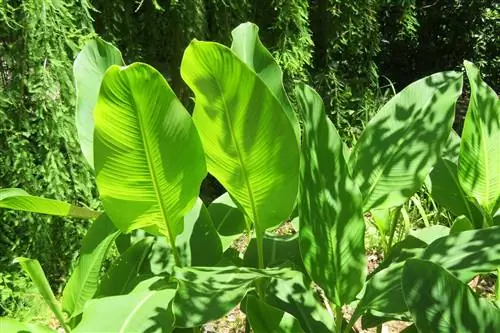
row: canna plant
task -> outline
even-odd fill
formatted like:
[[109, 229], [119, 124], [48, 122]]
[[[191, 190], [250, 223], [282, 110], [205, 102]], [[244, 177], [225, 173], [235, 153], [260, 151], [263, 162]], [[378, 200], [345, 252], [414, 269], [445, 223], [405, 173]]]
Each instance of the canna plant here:
[[[103, 213], [48, 199], [31, 196], [18, 189], [0, 189], [0, 207], [83, 218], [95, 219], [82, 242], [80, 257], [64, 289], [61, 302], [55, 298], [36, 259], [16, 259], [34, 281], [66, 332], [179, 332], [187, 328], [197, 333], [203, 324], [222, 317], [238, 305], [247, 314], [247, 326], [258, 332], [351, 332], [360, 317], [364, 326], [375, 326], [389, 319], [399, 319], [414, 323], [408, 330], [427, 332], [473, 331], [490, 332], [500, 324], [498, 306], [473, 294], [466, 284], [477, 274], [494, 271], [500, 264], [500, 227], [459, 232], [438, 239], [410, 236], [394, 247], [376, 271], [367, 276], [366, 266], [364, 213], [396, 207], [408, 200], [423, 184], [444, 151], [451, 129], [455, 104], [462, 87], [462, 73], [452, 72], [437, 73], [413, 83], [390, 100], [371, 120], [352, 151], [347, 148], [327, 116], [321, 98], [312, 88], [300, 83], [295, 89], [296, 111], [284, 90], [282, 70], [258, 38], [258, 27], [247, 22], [234, 29], [232, 48], [211, 42], [193, 41], [186, 49], [181, 67], [181, 76], [194, 93], [195, 106], [191, 117], [159, 72], [145, 63], [125, 65], [117, 48], [99, 39], [88, 42], [73, 64], [78, 98], [77, 125], [82, 151], [94, 173], [104, 209]], [[206, 207], [198, 197], [200, 184], [209, 171], [228, 191]], [[10, 332], [51, 332], [47, 329], [1, 317], [0, 328]], [[298, 234], [281, 235], [272, 231], [291, 218]], [[242, 255], [230, 245], [245, 232], [251, 241]], [[101, 274], [102, 264], [112, 246], [120, 253], [107, 271]], [[347, 305], [354, 308], [352, 316], [345, 317], [342, 308]]]

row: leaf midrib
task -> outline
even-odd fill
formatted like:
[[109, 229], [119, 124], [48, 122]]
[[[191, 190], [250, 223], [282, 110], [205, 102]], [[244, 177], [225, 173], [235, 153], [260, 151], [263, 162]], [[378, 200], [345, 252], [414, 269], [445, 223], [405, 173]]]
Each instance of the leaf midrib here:
[[[165, 205], [162, 199], [163, 197], [162, 193], [160, 193], [160, 188], [157, 177], [157, 172], [155, 168], [154, 164], [151, 159], [152, 152], [150, 150], [150, 144], [147, 139], [145, 128], [141, 115], [138, 104], [135, 99], [135, 95], [131, 89], [131, 102], [132, 102], [137, 114], [137, 122], [139, 126], [141, 138], [143, 143], [145, 153], [149, 171], [153, 185], [154, 190], [157, 201], [164, 220], [167, 232], [167, 237], [172, 244], [174, 240], [173, 234], [167, 214]], [[131, 87], [132, 82], [127, 82]]]
[[147, 293], [145, 298], [143, 299], [139, 302], [137, 304], [132, 310], [126, 318], [119, 330], [119, 333], [125, 333], [127, 327], [132, 319], [139, 310], [144, 304], [146, 302], [156, 293], [156, 291], [152, 291], [148, 293]]
[[260, 227], [260, 222], [258, 218], [256, 206], [253, 193], [246, 168], [243, 162], [243, 158], [234, 130], [231, 117], [229, 113], [229, 108], [227, 107], [226, 100], [225, 96], [217, 78], [209, 70], [209, 74], [212, 78], [216, 85], [220, 95], [221, 95], [224, 107], [224, 114], [225, 114], [231, 136], [234, 142], [235, 148], [242, 171], [242, 174], [246, 184], [248, 195], [250, 200], [254, 223], [256, 227]]

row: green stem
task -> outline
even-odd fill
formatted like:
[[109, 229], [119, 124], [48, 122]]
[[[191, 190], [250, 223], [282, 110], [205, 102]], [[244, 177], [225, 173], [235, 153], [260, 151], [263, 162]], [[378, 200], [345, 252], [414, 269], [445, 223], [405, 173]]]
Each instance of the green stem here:
[[198, 327], [194, 327], [192, 328], [193, 332], [194, 333], [201, 333], [201, 328], [200, 326]]
[[[255, 226], [255, 230], [257, 247], [258, 261], [258, 267], [259, 269], [263, 269], [265, 268], [264, 259], [264, 253], [263, 244], [264, 232], [260, 230], [260, 229], [256, 223]], [[263, 282], [260, 278], [255, 281], [256, 285], [256, 291], [259, 297], [262, 299], [264, 295], [264, 289]]]
[[341, 306], [337, 306], [336, 309], [335, 319], [336, 323], [336, 332], [338, 333], [342, 333], [343, 314]]
[[397, 225], [401, 211], [402, 206], [400, 206], [395, 209], [395, 210], [392, 221], [391, 222], [391, 226], [389, 238], [387, 246], [385, 255], [387, 256], [389, 252], [390, 252], [392, 248], [392, 244], [394, 237]]
[[175, 264], [175, 266], [180, 267], [182, 267], [182, 264], [180, 260], [180, 256], [178, 250], [175, 245], [175, 241], [170, 241], [170, 244], [172, 249], [172, 253], [174, 258]]
[[499, 301], [500, 301], [500, 267], [497, 267], [497, 273], [496, 290], [496, 300]]
[[350, 333], [352, 328], [355, 324], [357, 320], [358, 320], [362, 313], [362, 312], [359, 307], [356, 307], [350, 319], [347, 324], [346, 329], [345, 327], [344, 333]]
[[378, 325], [377, 325], [376, 329], [376, 333], [382, 333], [382, 324]]

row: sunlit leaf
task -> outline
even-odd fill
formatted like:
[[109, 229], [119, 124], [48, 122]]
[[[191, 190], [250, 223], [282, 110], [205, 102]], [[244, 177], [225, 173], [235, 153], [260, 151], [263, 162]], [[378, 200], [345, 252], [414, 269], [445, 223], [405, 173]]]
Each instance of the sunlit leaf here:
[[500, 201], [500, 102], [497, 95], [481, 78], [479, 69], [469, 62], [464, 62], [471, 88], [471, 92], [469, 105], [463, 128], [458, 168], [458, 177], [465, 193], [477, 200], [487, 213], [492, 215]]
[[60, 324], [64, 327], [66, 332], [69, 332], [69, 330], [65, 323], [65, 319], [59, 304], [56, 299], [53, 293], [48, 281], [42, 268], [38, 261], [38, 260], [20, 257], [14, 259], [14, 263], [19, 263], [24, 271], [27, 273], [35, 285], [45, 301], [58, 320]]
[[240, 25], [231, 32], [233, 40], [231, 50], [260, 77], [269, 89], [279, 101], [282, 107], [290, 121], [293, 127], [298, 143], [300, 143], [300, 128], [298, 120], [286, 93], [283, 83], [283, 72], [268, 50], [263, 45], [259, 38], [259, 29], [257, 25], [247, 22]]
[[39, 325], [19, 322], [17, 320], [5, 317], [0, 317], [0, 332], [11, 333], [55, 333], [56, 331]]
[[368, 124], [350, 155], [350, 162], [352, 174], [364, 197], [364, 211], [374, 208], [387, 208], [401, 205], [421, 187], [425, 179], [440, 156], [450, 133], [456, 100], [461, 93], [462, 83], [462, 74], [455, 72], [440, 72], [412, 83], [387, 102]]
[[95, 38], [87, 42], [76, 58], [73, 66], [73, 70], [75, 81], [75, 87], [77, 99], [76, 118], [76, 123], [77, 131], [82, 153], [92, 168], [94, 165], [93, 144], [94, 128], [93, 111], [97, 100], [102, 79], [107, 69], [113, 65], [123, 65], [124, 63], [120, 51], [111, 44], [99, 38]]
[[97, 290], [100, 277], [101, 268], [110, 247], [116, 238], [120, 233], [106, 215], [102, 214], [91, 226], [87, 232], [82, 242], [79, 259], [73, 272], [63, 291], [62, 304], [62, 308], [71, 318], [81, 313], [86, 302], [92, 298]]
[[0, 188], [0, 208], [4, 208], [24, 211], [51, 215], [64, 216], [86, 219], [92, 219], [98, 217], [100, 213], [84, 207], [75, 206], [68, 203], [56, 200], [33, 196], [21, 189], [15, 188]]
[[166, 236], [171, 244], [175, 241], [175, 237], [183, 230], [182, 218], [196, 202], [201, 182], [206, 174], [203, 148], [195, 127], [189, 115], [159, 72], [146, 64], [136, 63], [126, 67], [113, 66], [109, 68], [102, 82], [100, 93], [94, 112], [95, 126], [94, 149], [96, 180], [106, 212], [119, 229], [125, 232], [140, 228], [147, 228], [150, 232]]
[[294, 205], [298, 188], [299, 150], [293, 128], [279, 101], [272, 93], [261, 78], [244, 63], [229, 49], [219, 44], [210, 42], [201, 42], [195, 40], [186, 48], [181, 67], [182, 77], [194, 92], [196, 102], [193, 117], [203, 143], [207, 159], [208, 170], [225, 188], [250, 221], [254, 223], [259, 235], [263, 235], [265, 229], [275, 226], [289, 217]]
[[172, 309], [172, 301], [176, 292], [175, 284], [169, 284], [156, 277], [149, 280], [144, 281], [135, 288], [131, 293], [124, 295], [107, 297], [91, 300], [85, 308], [81, 322], [72, 332], [78, 333], [99, 332], [118, 332], [122, 333], [135, 332], [168, 333], [173, 331], [174, 319]]

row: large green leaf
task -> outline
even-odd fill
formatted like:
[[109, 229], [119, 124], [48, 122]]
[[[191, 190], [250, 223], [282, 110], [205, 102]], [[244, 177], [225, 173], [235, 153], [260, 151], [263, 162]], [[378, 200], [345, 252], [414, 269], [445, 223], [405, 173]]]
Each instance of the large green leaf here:
[[420, 258], [433, 262], [440, 265], [448, 270], [463, 282], [468, 282], [476, 275], [482, 273], [488, 273], [494, 271], [500, 264], [500, 226], [476, 230], [464, 231], [460, 233], [441, 238], [435, 241], [428, 246]]
[[222, 258], [222, 246], [221, 241], [213, 223], [210, 215], [207, 209], [204, 205], [201, 199], [198, 199], [192, 209], [188, 212], [184, 218], [184, 231], [176, 238], [176, 246], [181, 257], [182, 266], [213, 266]]
[[263, 45], [259, 38], [259, 29], [257, 25], [247, 22], [240, 25], [231, 32], [233, 40], [231, 50], [258, 75], [278, 100], [290, 121], [293, 127], [298, 143], [300, 143], [300, 126], [296, 115], [289, 100], [283, 85], [283, 72], [269, 51]]
[[[294, 267], [305, 273], [299, 246], [299, 234], [289, 235], [279, 235], [266, 233], [263, 238], [263, 243], [264, 263], [265, 267], [275, 267], [283, 264], [286, 262], [290, 262], [294, 264]], [[244, 254], [243, 265], [247, 267], [258, 267], [258, 256], [257, 243], [255, 238], [252, 238]]]
[[301, 158], [301, 181], [299, 201], [300, 231], [300, 247], [305, 266], [312, 278], [325, 292], [327, 298], [339, 306], [352, 301], [363, 286], [366, 272], [366, 259], [364, 245], [364, 233], [365, 227], [362, 211], [362, 198], [358, 189], [350, 177], [348, 167], [342, 153], [343, 147], [340, 137], [333, 125], [326, 116], [321, 98], [312, 88], [302, 85], [296, 89], [297, 99], [301, 108], [304, 127], [303, 138], [303, 148]]
[[208, 210], [221, 239], [223, 252], [227, 250], [235, 240], [239, 238], [247, 229], [247, 224], [244, 213], [236, 205], [227, 192], [217, 198], [208, 206]]
[[492, 215], [496, 209], [500, 199], [500, 102], [497, 95], [481, 78], [479, 69], [469, 62], [464, 62], [471, 88], [470, 101], [463, 129], [458, 169], [458, 177], [465, 192], [472, 197], [485, 209], [487, 213]]
[[[212, 266], [218, 263], [222, 256], [222, 245], [209, 214], [202, 201], [198, 199], [193, 207], [184, 217], [184, 230], [176, 237], [175, 244], [177, 251], [180, 265], [184, 267], [197, 266]], [[164, 237], [157, 236], [155, 240], [148, 260], [151, 270], [155, 274], [172, 273], [175, 262], [172, 246]], [[143, 230], [138, 230], [133, 238], [137, 241], [147, 237]]]
[[493, 272], [500, 264], [500, 227], [493, 227], [485, 229], [466, 231], [437, 239], [425, 248], [425, 242], [410, 236], [398, 246], [397, 252], [385, 259], [392, 264], [381, 263], [383, 268], [379, 270], [368, 280], [365, 292], [355, 312], [356, 316], [366, 309], [376, 310], [388, 314], [400, 314], [407, 310], [403, 297], [403, 291], [401, 287], [401, 278], [405, 261], [413, 259], [424, 259], [436, 263], [449, 271], [461, 281], [467, 283], [477, 274]]
[[61, 310], [60, 306], [55, 297], [43, 270], [38, 260], [21, 257], [19, 257], [14, 260], [14, 262], [19, 263], [24, 271], [28, 274], [42, 296], [44, 300], [47, 304], [55, 316], [66, 332], [69, 332], [69, 329], [66, 324], [64, 316]]
[[78, 262], [70, 278], [63, 291], [62, 308], [71, 318], [81, 313], [86, 302], [92, 298], [97, 290], [102, 264], [110, 247], [116, 238], [120, 233], [106, 215], [102, 214], [92, 225], [83, 239]]
[[332, 315], [326, 310], [317, 293], [315, 293], [313, 285], [308, 277], [302, 273], [294, 270], [291, 278], [287, 279], [273, 278], [267, 287], [265, 294], [265, 300], [267, 304], [293, 315], [299, 322], [304, 331], [310, 333], [324, 333], [333, 332], [334, 322]]
[[129, 293], [135, 287], [134, 283], [138, 282], [138, 277], [147, 262], [148, 257], [151, 251], [154, 241], [153, 237], [147, 237], [135, 243], [116, 259], [101, 280], [99, 286], [98, 297], [109, 296], [115, 296]]
[[250, 289], [254, 281], [259, 278], [268, 278], [273, 277], [286, 278], [290, 277], [292, 271], [288, 269], [273, 269], [261, 270], [249, 268], [229, 267], [210, 267], [174, 268], [174, 276], [178, 283], [178, 290], [174, 302], [174, 310], [176, 321], [176, 327], [195, 327], [219, 318], [223, 316], [239, 304], [243, 298]]
[[126, 295], [114, 296], [91, 300], [85, 308], [81, 322], [72, 332], [78, 333], [99, 332], [115, 332], [126, 333], [133, 332], [168, 333], [173, 331], [174, 319], [172, 308], [172, 301], [175, 295], [176, 291], [175, 285], [169, 284], [157, 277], [141, 282], [131, 293]]
[[195, 204], [201, 183], [206, 174], [206, 168], [203, 150], [197, 131], [189, 115], [159, 72], [146, 64], [136, 63], [126, 67], [113, 66], [109, 68], [102, 82], [100, 93], [94, 112], [95, 126], [94, 149], [96, 180], [106, 212], [119, 229], [125, 232], [140, 228], [148, 228], [148, 231], [166, 236], [173, 245], [176, 236], [183, 231], [182, 218]]
[[255, 296], [251, 295], [247, 296], [246, 308], [246, 312], [249, 323], [255, 333], [301, 333], [305, 332], [301, 329], [299, 321], [291, 315], [267, 304]]
[[500, 310], [485, 299], [478, 298], [467, 285], [459, 280], [443, 268], [434, 263], [422, 260], [412, 259], [405, 264], [403, 273], [402, 284], [405, 300], [419, 332], [434, 333], [468, 332], [481, 333], [497, 332], [500, 325]]
[[73, 69], [77, 99], [76, 118], [76, 123], [77, 131], [82, 153], [92, 168], [94, 164], [93, 145], [94, 126], [93, 111], [98, 97], [102, 79], [107, 69], [113, 65], [124, 65], [120, 51], [112, 45], [99, 38], [96, 38], [87, 42], [76, 58], [73, 65]]
[[15, 188], [0, 188], [0, 208], [4, 208], [31, 212], [45, 214], [61, 216], [65, 216], [86, 219], [92, 219], [98, 217], [100, 213], [84, 207], [75, 206], [68, 203], [56, 200], [33, 196], [21, 189]]
[[250, 221], [254, 222], [258, 235], [263, 235], [265, 229], [276, 225], [289, 217], [294, 205], [298, 189], [299, 149], [292, 125], [278, 100], [258, 75], [245, 64], [229, 49], [217, 43], [193, 41], [185, 51], [181, 67], [182, 77], [195, 94], [196, 102], [193, 117], [204, 145], [209, 173], [214, 175], [236, 201]]
[[24, 323], [19, 322], [13, 319], [5, 317], [0, 317], [0, 332], [11, 333], [54, 333], [57, 332], [51, 329], [34, 324]]
[[483, 218], [481, 212], [467, 196], [460, 185], [458, 177], [458, 168], [457, 164], [446, 159], [439, 159], [429, 176], [430, 182], [427, 186], [431, 193], [432, 198], [439, 204], [446, 208], [452, 213], [457, 216], [464, 215], [478, 227], [483, 227]]
[[431, 169], [438, 159], [449, 135], [454, 117], [454, 109], [456, 101], [461, 92], [462, 82], [462, 74], [455, 72], [441, 72], [421, 79], [411, 84], [387, 102], [368, 124], [350, 155], [350, 163], [353, 176], [364, 197], [364, 211], [374, 208], [385, 208], [401, 205], [420, 188]]

